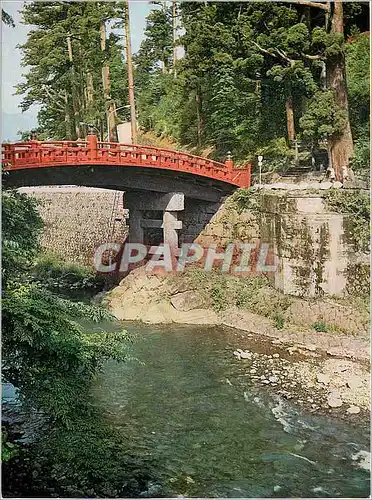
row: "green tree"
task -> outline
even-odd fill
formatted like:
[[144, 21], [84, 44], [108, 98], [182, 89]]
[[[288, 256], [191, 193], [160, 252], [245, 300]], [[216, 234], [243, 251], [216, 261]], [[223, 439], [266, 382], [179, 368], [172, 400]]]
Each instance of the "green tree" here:
[[[344, 6], [340, 1], [329, 3], [294, 1], [293, 2], [217, 3], [182, 3], [180, 9], [183, 34], [180, 40], [186, 54], [177, 64], [178, 89], [182, 88], [180, 110], [173, 116], [162, 115], [168, 109], [160, 104], [166, 97], [166, 91], [160, 91], [161, 85], [154, 82], [159, 78], [157, 64], [161, 57], [157, 51], [162, 45], [157, 36], [166, 25], [169, 48], [170, 22], [151, 12], [150, 20], [157, 18], [159, 25], [149, 22], [146, 37], [137, 58], [137, 83], [139, 94], [141, 121], [144, 126], [164, 130], [164, 124], [173, 119], [178, 125], [167, 129], [180, 134], [175, 139], [190, 146], [213, 146], [213, 154], [221, 160], [228, 149], [233, 149], [236, 160], [249, 157], [264, 149], [270, 150], [285, 137], [291, 142], [296, 136], [305, 138], [311, 147], [317, 140], [327, 139], [329, 147], [329, 158], [335, 168], [337, 179], [341, 176], [342, 167], [347, 165], [352, 151], [352, 144], [345, 76], [344, 38], [349, 34], [353, 24], [361, 24], [366, 7], [361, 4]], [[155, 117], [147, 102], [152, 94], [156, 95], [160, 107]], [[321, 110], [322, 103], [328, 105]]]
[[2, 279], [3, 289], [6, 289], [9, 282], [13, 279], [19, 279], [31, 268], [33, 261], [40, 250], [39, 241], [39, 237], [43, 228], [43, 222], [37, 211], [38, 203], [36, 199], [27, 196], [16, 191], [3, 192], [2, 199]]
[[354, 33], [345, 46], [346, 56], [346, 69], [350, 110], [351, 124], [354, 136], [367, 135], [369, 130], [370, 87], [370, 74], [369, 70], [370, 60], [370, 38], [369, 33]]
[[[68, 423], [76, 411], [89, 408], [88, 391], [90, 383], [106, 358], [126, 359], [126, 332], [109, 334], [85, 333], [76, 320], [80, 317], [88, 317], [95, 321], [109, 316], [107, 312], [79, 303], [74, 303], [54, 295], [33, 280], [31, 274], [35, 259], [40, 250], [38, 239], [43, 224], [36, 210], [36, 201], [23, 194], [11, 191], [3, 193], [2, 204], [3, 238], [2, 242], [3, 270], [2, 316], [3, 380], [12, 383], [20, 392], [21, 397], [24, 402], [43, 411], [49, 416], [64, 423]], [[81, 396], [76, 399], [76, 390]]]
[[164, 73], [168, 72], [171, 66], [172, 62], [173, 34], [172, 27], [172, 9], [166, 6], [166, 2], [153, 2], [154, 5], [162, 7], [151, 11], [146, 20], [146, 26], [144, 34], [145, 38], [141, 45], [138, 57], [146, 60], [152, 69], [159, 65]]
[[[23, 23], [34, 26], [29, 32], [26, 43], [21, 46], [23, 57], [22, 64], [30, 68], [25, 75], [26, 82], [17, 85], [17, 93], [23, 96], [22, 107], [24, 111], [34, 104], [40, 105], [41, 109], [38, 116], [40, 138], [50, 137], [56, 139], [75, 139], [87, 132], [80, 122], [93, 123], [102, 133], [106, 129], [107, 117], [111, 120], [109, 128], [113, 128], [112, 118], [115, 117], [115, 108], [127, 104], [125, 69], [120, 38], [106, 27], [107, 22], [119, 16], [118, 3], [96, 2], [49, 2], [45, 3], [31, 2], [22, 8]], [[110, 82], [110, 74], [115, 73], [116, 83]]]
[[5, 496], [112, 497], [136, 497], [148, 488], [148, 482], [153, 476], [151, 463], [145, 452], [130, 453], [125, 435], [107, 422], [104, 415], [99, 414], [90, 395], [91, 384], [107, 359], [128, 360], [129, 336], [118, 327], [113, 334], [97, 330], [88, 332], [79, 325], [81, 320], [99, 321], [112, 318], [107, 312], [91, 306], [63, 299], [36, 282], [33, 274], [41, 271], [33, 266], [40, 252], [38, 240], [43, 225], [33, 198], [9, 190], [2, 195], [3, 249], [2, 328], [2, 381], [12, 383], [18, 390], [23, 415], [34, 417], [37, 412], [39, 424], [31, 442], [26, 446], [14, 444], [12, 428], [2, 429], [3, 492]]

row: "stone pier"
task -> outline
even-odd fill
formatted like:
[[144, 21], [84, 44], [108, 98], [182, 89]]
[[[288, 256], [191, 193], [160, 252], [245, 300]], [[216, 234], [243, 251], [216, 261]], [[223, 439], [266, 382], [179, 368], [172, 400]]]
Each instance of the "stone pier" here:
[[129, 241], [133, 243], [139, 243], [149, 245], [157, 245], [161, 243], [168, 243], [173, 250], [177, 249], [179, 245], [179, 238], [178, 231], [182, 229], [182, 220], [179, 220], [179, 216], [184, 210], [185, 199], [184, 194], [179, 192], [173, 193], [167, 193], [136, 191], [132, 191], [124, 193], [124, 205], [129, 211]]

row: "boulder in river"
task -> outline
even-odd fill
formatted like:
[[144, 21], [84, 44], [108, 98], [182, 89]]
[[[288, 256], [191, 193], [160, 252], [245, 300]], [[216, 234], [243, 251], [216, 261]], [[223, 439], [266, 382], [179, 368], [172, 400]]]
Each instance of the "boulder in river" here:
[[360, 408], [358, 406], [354, 405], [351, 406], [345, 411], [349, 414], [358, 414], [360, 412]]
[[337, 393], [329, 393], [327, 398], [327, 402], [330, 407], [333, 408], [341, 407], [343, 404], [343, 402], [339, 394]]
[[240, 353], [240, 357], [243, 359], [251, 359], [252, 357], [252, 353], [248, 351], [244, 351]]

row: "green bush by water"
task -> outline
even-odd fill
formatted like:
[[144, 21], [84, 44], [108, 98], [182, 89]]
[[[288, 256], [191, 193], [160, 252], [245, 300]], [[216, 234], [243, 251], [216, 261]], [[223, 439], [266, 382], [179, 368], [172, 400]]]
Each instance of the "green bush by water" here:
[[95, 291], [103, 288], [104, 282], [103, 277], [97, 275], [94, 269], [77, 264], [67, 262], [54, 254], [50, 253], [42, 253], [37, 260], [33, 270], [33, 275], [36, 280], [42, 282], [44, 285], [53, 290], [90, 290]]

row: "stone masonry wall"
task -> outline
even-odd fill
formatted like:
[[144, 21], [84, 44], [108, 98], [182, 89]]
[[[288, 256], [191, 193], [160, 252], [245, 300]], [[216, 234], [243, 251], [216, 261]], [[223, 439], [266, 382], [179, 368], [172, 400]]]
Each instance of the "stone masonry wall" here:
[[[321, 194], [302, 191], [262, 190], [259, 195], [259, 203], [251, 210], [238, 210], [231, 197], [222, 204], [203, 203], [185, 199], [185, 209], [179, 213], [182, 220], [179, 243], [194, 241], [205, 247], [212, 243], [223, 249], [230, 243], [268, 243], [271, 250], [270, 258], [275, 256], [277, 261], [277, 271], [268, 275], [275, 287], [287, 294], [309, 297], [328, 295], [343, 296], [352, 281], [359, 285], [360, 277], [352, 274], [368, 267], [369, 255], [356, 255], [345, 235], [348, 218], [346, 214], [332, 213], [326, 208]], [[110, 241], [123, 243], [129, 229], [125, 224], [122, 192], [118, 197], [119, 203], [115, 203], [115, 191], [89, 188], [66, 187], [62, 188], [23, 188], [22, 191], [32, 194], [43, 202], [40, 210], [46, 226], [42, 241], [43, 248], [54, 252], [71, 261], [91, 265], [95, 249], [101, 244]], [[114, 203], [117, 208], [113, 216]]]
[[[256, 242], [267, 243], [274, 254], [277, 264], [276, 272], [267, 274], [275, 287], [287, 294], [308, 297], [313, 297], [325, 295], [343, 296], [349, 291], [351, 282], [358, 282], [362, 289], [368, 287], [368, 283], [361, 284], [360, 269], [365, 270], [368, 266], [369, 254], [357, 254], [345, 235], [349, 218], [349, 214], [333, 213], [326, 208], [322, 194], [303, 191], [263, 190], [260, 194], [259, 210], [243, 210], [240, 214], [229, 200], [219, 208], [195, 240], [204, 246], [215, 242], [221, 248], [232, 242], [252, 243]], [[364, 281], [369, 280], [365, 271]]]
[[[123, 211], [123, 192], [119, 192], [115, 201], [116, 191], [101, 189], [78, 187], [42, 187], [40, 188], [23, 188], [19, 190], [35, 197], [42, 202], [39, 211], [45, 223], [45, 228], [41, 243], [43, 248], [52, 252], [72, 262], [88, 265], [93, 265], [93, 255], [98, 246], [108, 241], [122, 243], [127, 233]], [[116, 209], [113, 214], [114, 201]]]
[[213, 204], [210, 207], [193, 203], [190, 207], [185, 206], [185, 219], [183, 230], [185, 233], [185, 240], [188, 241], [192, 236], [196, 243], [206, 246], [211, 243], [215, 243], [218, 247], [225, 248], [229, 243], [238, 242], [251, 242], [259, 239], [260, 235], [259, 218], [255, 213], [248, 211], [244, 211], [240, 213], [229, 200], [220, 205]]

